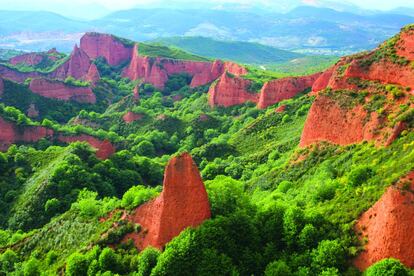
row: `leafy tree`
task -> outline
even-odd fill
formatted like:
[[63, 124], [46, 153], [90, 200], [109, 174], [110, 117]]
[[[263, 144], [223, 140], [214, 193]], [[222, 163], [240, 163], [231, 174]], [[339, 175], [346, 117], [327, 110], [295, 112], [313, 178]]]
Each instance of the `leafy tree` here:
[[74, 275], [72, 276], [87, 275], [88, 268], [89, 264], [87, 257], [85, 255], [76, 252], [69, 256], [69, 257], [66, 264], [66, 274], [69, 276]]
[[286, 263], [286, 262], [282, 260], [278, 260], [271, 263], [267, 266], [265, 272], [265, 276], [286, 276], [293, 275], [289, 267]]
[[385, 276], [387, 275], [392, 276], [390, 275], [397, 276], [405, 276], [412, 275], [408, 269], [398, 260], [396, 259], [390, 258], [388, 259], [384, 259], [376, 263], [369, 267], [366, 271], [366, 275], [369, 276]]
[[161, 255], [160, 251], [154, 248], [150, 247], [148, 247], [142, 252], [140, 254], [138, 258], [138, 273], [136, 273], [140, 276], [150, 276], [152, 269], [156, 266], [158, 257]]

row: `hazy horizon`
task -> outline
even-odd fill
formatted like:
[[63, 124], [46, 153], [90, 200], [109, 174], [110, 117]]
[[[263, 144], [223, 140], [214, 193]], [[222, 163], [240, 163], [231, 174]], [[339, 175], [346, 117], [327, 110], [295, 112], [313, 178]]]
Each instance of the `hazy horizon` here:
[[367, 0], [363, 2], [356, 0], [348, 0], [344, 1], [334, 0], [327, 1], [323, 0], [207, 0], [198, 1], [178, 0], [171, 1], [161, 0], [120, 0], [116, 1], [106, 0], [74, 0], [70, 1], [64, 0], [41, 0], [37, 1], [27, 0], [16, 0], [10, 3], [10, 1], [0, 0], [3, 5], [1, 10], [34, 11], [48, 11], [58, 13], [64, 16], [87, 19], [93, 19], [115, 11], [136, 8], [153, 8], [157, 7], [178, 8], [200, 8], [229, 9], [227, 8], [249, 9], [253, 8], [258, 9], [262, 8], [268, 10], [278, 12], [286, 12], [298, 6], [305, 5], [332, 8], [337, 10], [350, 11], [354, 8], [372, 11], [388, 11], [403, 7], [414, 8], [414, 2], [411, 0], [401, 0], [387, 1]]

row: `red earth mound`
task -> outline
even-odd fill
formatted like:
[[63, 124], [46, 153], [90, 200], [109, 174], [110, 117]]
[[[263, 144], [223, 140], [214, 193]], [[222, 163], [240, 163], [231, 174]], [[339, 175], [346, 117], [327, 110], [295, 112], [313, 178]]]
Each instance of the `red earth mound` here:
[[354, 260], [354, 265], [361, 270], [364, 270], [376, 262], [386, 258], [394, 258], [398, 259], [404, 264], [409, 267], [414, 268], [414, 225], [412, 222], [414, 215], [414, 172], [411, 172], [397, 184], [388, 188], [380, 200], [360, 217], [356, 225], [356, 231], [361, 234], [361, 238], [366, 238], [368, 242], [365, 246], [365, 250]]
[[124, 122], [129, 123], [131, 123], [136, 121], [142, 119], [143, 115], [142, 114], [138, 114], [130, 111], [128, 111], [123, 117]]
[[30, 66], [35, 66], [41, 63], [45, 57], [45, 55], [40, 53], [27, 53], [20, 55], [10, 58], [9, 63], [13, 65], [24, 64]]
[[162, 249], [164, 245], [175, 237], [186, 228], [198, 226], [206, 220], [210, 218], [210, 207], [206, 190], [203, 183], [196, 165], [188, 153], [184, 153], [176, 157], [172, 158], [166, 168], [164, 176], [163, 191], [157, 198], [137, 208], [133, 214], [129, 219], [142, 226], [141, 232], [137, 234], [128, 234], [124, 240], [132, 239], [137, 248], [141, 250], [149, 246], [151, 246]]
[[62, 82], [57, 81], [53, 81], [46, 79], [33, 79], [30, 83], [29, 87], [32, 92], [40, 95], [44, 97], [52, 98], [69, 101], [70, 100], [76, 101], [82, 103], [95, 103], [96, 99], [95, 95], [90, 87], [80, 87], [68, 85]]
[[59, 135], [56, 140], [66, 143], [70, 143], [79, 141], [82, 142], [86, 142], [90, 144], [93, 148], [97, 149], [96, 156], [101, 159], [106, 159], [110, 157], [111, 155], [115, 153], [115, 147], [107, 140], [103, 141], [89, 135], [83, 134], [76, 136], [69, 136]]

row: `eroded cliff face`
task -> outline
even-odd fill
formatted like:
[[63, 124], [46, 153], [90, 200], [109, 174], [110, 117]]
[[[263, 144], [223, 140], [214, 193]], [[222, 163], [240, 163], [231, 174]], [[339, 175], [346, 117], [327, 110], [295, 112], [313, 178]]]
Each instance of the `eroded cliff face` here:
[[[190, 87], [194, 87], [204, 85], [213, 81], [219, 77], [223, 72], [226, 63], [220, 61], [214, 62], [216, 63], [172, 59], [159, 57], [151, 57], [141, 56], [139, 53], [139, 44], [135, 44], [132, 54], [132, 58], [130, 64], [123, 72], [123, 76], [130, 78], [132, 80], [142, 79], [144, 83], [149, 83], [160, 89], [163, 89], [170, 75], [181, 73], [187, 73], [193, 77]], [[232, 70], [236, 70], [236, 66], [234, 65]], [[242, 70], [239, 65], [238, 71]]]
[[414, 215], [414, 172], [411, 172], [398, 183], [388, 188], [380, 200], [360, 217], [356, 225], [356, 231], [360, 236], [361, 239], [366, 239], [365, 249], [354, 261], [354, 265], [361, 270], [364, 270], [373, 264], [385, 258], [394, 258], [398, 259], [404, 264], [409, 267], [414, 268], [414, 225], [412, 222]]
[[111, 155], [115, 153], [115, 148], [110, 141], [106, 140], [101, 140], [92, 136], [84, 134], [80, 134], [82, 135], [72, 136], [58, 135], [57, 140], [61, 142], [68, 143], [77, 142], [77, 141], [89, 143], [93, 148], [97, 149], [96, 156], [101, 159], [106, 159], [110, 157]]
[[38, 126], [26, 126], [18, 127], [13, 123], [7, 121], [0, 117], [0, 150], [7, 150], [10, 145], [14, 143], [21, 142], [36, 142], [43, 138], [50, 137], [53, 135], [53, 130]]
[[209, 94], [209, 103], [211, 107], [217, 106], [221, 106], [226, 107], [243, 104], [249, 101], [252, 102], [257, 103], [259, 98], [259, 94], [253, 92], [249, 92], [248, 90], [251, 84], [251, 81], [240, 77], [234, 76], [229, 75], [228, 73], [224, 73], [218, 81], [210, 87], [208, 94]]
[[0, 76], [0, 97], [1, 97], [4, 91], [4, 83], [2, 78]]
[[291, 77], [274, 80], [265, 83], [261, 90], [258, 104], [258, 108], [263, 109], [269, 106], [279, 102], [283, 100], [293, 98], [293, 97], [311, 87], [321, 74], [321, 73], [311, 75], [302, 77]]
[[[326, 141], [337, 144], [344, 145], [374, 140], [376, 144], [387, 145], [391, 144], [407, 126], [398, 121], [395, 123], [387, 118], [396, 117], [401, 114], [398, 106], [405, 105], [414, 108], [408, 101], [414, 87], [414, 70], [410, 64], [413, 60], [414, 44], [414, 32], [405, 30], [399, 35], [382, 45], [371, 53], [342, 58], [339, 62], [319, 76], [312, 86], [312, 94], [316, 95], [316, 99], [310, 110], [302, 135], [300, 146], [305, 146], [322, 141]], [[351, 102], [356, 98], [360, 100], [351, 108], [343, 107], [344, 103]], [[383, 102], [377, 101], [379, 99], [384, 99]], [[392, 54], [395, 50], [396, 56]], [[376, 103], [377, 107], [372, 108]]]
[[41, 63], [45, 57], [45, 55], [40, 53], [27, 53], [20, 55], [10, 58], [9, 63], [14, 65], [23, 64], [30, 66], [35, 66]]
[[196, 165], [188, 153], [184, 153], [171, 159], [165, 170], [163, 188], [162, 193], [155, 199], [137, 208], [133, 214], [129, 219], [142, 226], [141, 232], [137, 234], [128, 234], [124, 240], [132, 239], [137, 248], [141, 250], [149, 246], [151, 246], [162, 249], [164, 245], [178, 235], [185, 229], [189, 227], [195, 227], [201, 224], [211, 216], [209, 203], [207, 193]]
[[96, 99], [95, 95], [90, 87], [81, 87], [71, 86], [59, 81], [53, 81], [46, 79], [33, 79], [30, 83], [29, 88], [32, 92], [40, 95], [44, 97], [52, 98], [69, 101], [70, 100], [76, 101], [82, 103], [95, 103]]
[[98, 70], [95, 64], [93, 63], [92, 63], [89, 68], [86, 77], [84, 79], [89, 82], [93, 85], [97, 85], [96, 84], [100, 79], [100, 75]]
[[20, 72], [16, 70], [10, 68], [4, 65], [0, 65], [0, 75], [2, 78], [11, 80], [19, 83], [23, 83], [27, 78], [39, 78], [44, 76], [44, 75], [38, 72]]
[[86, 52], [81, 49], [76, 45], [75, 45], [73, 50], [68, 60], [47, 76], [50, 78], [54, 78], [58, 79], [63, 80], [70, 76], [76, 79], [85, 79], [87, 75], [91, 65], [91, 61], [89, 57]]
[[116, 66], [126, 62], [131, 59], [132, 51], [132, 46], [122, 43], [121, 40], [109, 34], [94, 33], [87, 33], [80, 39], [80, 47], [91, 59], [95, 59], [98, 57], [104, 57], [110, 66]]

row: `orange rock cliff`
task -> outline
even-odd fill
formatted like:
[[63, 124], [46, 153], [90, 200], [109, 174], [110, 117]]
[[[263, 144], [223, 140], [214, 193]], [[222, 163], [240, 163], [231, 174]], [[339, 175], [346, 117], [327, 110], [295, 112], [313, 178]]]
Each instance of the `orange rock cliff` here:
[[137, 234], [127, 234], [124, 240], [132, 239], [137, 248], [142, 249], [151, 246], [162, 249], [164, 245], [171, 240], [186, 228], [198, 226], [211, 216], [209, 203], [207, 193], [196, 165], [188, 153], [184, 153], [171, 159], [166, 168], [164, 175], [163, 191], [157, 198], [145, 204], [138, 207], [129, 219], [142, 226], [141, 232]]
[[[366, 239], [365, 249], [354, 261], [354, 265], [361, 270], [364, 270], [373, 264], [385, 258], [394, 258], [398, 259], [405, 265], [412, 268], [414, 267], [414, 225], [412, 221], [414, 214], [414, 172], [411, 172], [397, 184], [389, 187], [379, 201], [361, 216], [356, 225], [356, 230], [360, 235], [360, 239]], [[408, 186], [408, 189], [403, 187]]]

